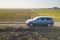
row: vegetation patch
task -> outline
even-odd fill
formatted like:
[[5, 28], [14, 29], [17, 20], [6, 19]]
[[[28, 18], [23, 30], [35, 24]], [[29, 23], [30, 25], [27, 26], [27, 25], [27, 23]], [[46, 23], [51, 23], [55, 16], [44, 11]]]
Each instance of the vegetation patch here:
[[[60, 40], [60, 27], [54, 26], [48, 29], [48, 27], [44, 27], [40, 26], [42, 27], [33, 27], [29, 29], [25, 29], [17, 28], [6, 27], [5, 29], [0, 29], [0, 40], [36, 40], [34, 39], [38, 40], [36, 39], [41, 40]], [[1, 26], [0, 25], [0, 27], [1, 27]]]

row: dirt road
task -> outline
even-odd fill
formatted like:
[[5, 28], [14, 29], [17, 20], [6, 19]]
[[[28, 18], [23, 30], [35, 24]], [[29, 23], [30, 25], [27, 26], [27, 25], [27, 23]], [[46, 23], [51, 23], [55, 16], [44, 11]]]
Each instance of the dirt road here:
[[54, 22], [54, 26], [60, 26], [60, 22]]
[[[27, 27], [25, 23], [23, 22], [24, 23], [20, 22], [15, 22], [13, 23], [0, 23], [0, 25], [11, 27], [19, 28], [20, 27]], [[60, 22], [54, 22], [54, 26], [60, 26]]]

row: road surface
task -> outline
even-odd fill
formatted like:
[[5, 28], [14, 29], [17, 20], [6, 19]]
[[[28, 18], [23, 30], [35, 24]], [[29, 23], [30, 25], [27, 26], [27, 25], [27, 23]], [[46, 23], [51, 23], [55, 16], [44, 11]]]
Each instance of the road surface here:
[[54, 26], [60, 26], [60, 22], [54, 22]]
[[[26, 27], [28, 26], [24, 23], [26, 22], [11, 22], [13, 23], [9, 22], [1, 22], [0, 25], [6, 26], [9, 27], [13, 27], [17, 28], [22, 27]], [[60, 22], [54, 22], [54, 26], [60, 26]]]

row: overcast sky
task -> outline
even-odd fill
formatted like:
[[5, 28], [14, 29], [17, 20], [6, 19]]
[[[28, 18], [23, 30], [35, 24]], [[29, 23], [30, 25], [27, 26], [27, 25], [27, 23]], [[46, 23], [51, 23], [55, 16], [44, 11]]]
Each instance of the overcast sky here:
[[60, 0], [0, 0], [0, 8], [50, 8], [55, 6], [56, 7], [60, 7]]

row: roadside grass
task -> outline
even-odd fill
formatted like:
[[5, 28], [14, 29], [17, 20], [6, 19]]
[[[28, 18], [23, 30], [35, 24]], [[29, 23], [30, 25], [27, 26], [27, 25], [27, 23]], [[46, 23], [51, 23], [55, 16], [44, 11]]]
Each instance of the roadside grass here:
[[[7, 26], [6, 29], [4, 29], [5, 28], [5, 26], [0, 26], [0, 31], [1, 33], [0, 33], [0, 39], [1, 37], [4, 38], [4, 37], [1, 36], [6, 36], [6, 39], [10, 39], [8, 38], [7, 33], [8, 35], [12, 35], [8, 37], [11, 37], [15, 35], [16, 36], [16, 33], [17, 35], [23, 35], [26, 38], [26, 35], [28, 39], [28, 36], [29, 36], [29, 40], [33, 40], [33, 38], [37, 37], [39, 39], [39, 38], [43, 40], [60, 40], [60, 27], [57, 26], [53, 26], [51, 28], [45, 27], [45, 26], [44, 27], [41, 26], [41, 27], [39, 26], [39, 27], [32, 27], [33, 30], [34, 30], [34, 32], [27, 32], [27, 30], [23, 32], [19, 32], [19, 31], [16, 32], [15, 31], [11, 31], [11, 32], [1, 32], [1, 29], [6, 30], [7, 29]], [[17, 30], [15, 28], [10, 28], [10, 27], [8, 27], [8, 30], [10, 29], [10, 30]], [[20, 36], [16, 38], [20, 39]], [[22, 33], [24, 33], [24, 34], [22, 34]], [[20, 30], [21, 28], [19, 30]], [[12, 34], [12, 33], [14, 33]], [[22, 39], [23, 37], [21, 39]], [[32, 38], [32, 37], [34, 37]], [[2, 34], [3, 33], [3, 34]], [[21, 33], [21, 34], [20, 34]], [[2, 35], [1, 34], [2, 34]], [[12, 38], [11, 38], [12, 39]], [[13, 38], [14, 39], [14, 38]]]
[[48, 39], [49, 40], [60, 40], [60, 27], [56, 26], [52, 26], [51, 28], [47, 28], [43, 27], [44, 28], [39, 27], [35, 27], [33, 28], [36, 32], [40, 34], [44, 37], [47, 37]]

